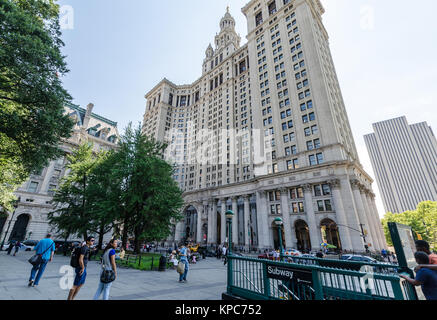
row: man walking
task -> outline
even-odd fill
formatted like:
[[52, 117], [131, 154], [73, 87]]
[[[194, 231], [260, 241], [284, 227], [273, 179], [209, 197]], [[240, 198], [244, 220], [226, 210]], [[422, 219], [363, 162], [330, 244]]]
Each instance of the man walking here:
[[[28, 287], [32, 286], [34, 287], [38, 286], [39, 282], [46, 267], [47, 263], [52, 261], [55, 250], [55, 244], [51, 238], [52, 236], [51, 234], [47, 234], [45, 239], [38, 242], [34, 249], [37, 255], [41, 255], [42, 257], [41, 263], [38, 265], [36, 265], [32, 268], [29, 280]], [[36, 279], [35, 277], [36, 274]]]
[[15, 245], [15, 251], [13, 255], [14, 256], [16, 256], [17, 252], [19, 251], [22, 246], [21, 242], [19, 241], [17, 241]]
[[95, 241], [94, 237], [88, 237], [85, 244], [81, 248], [81, 250], [78, 263], [79, 267], [76, 267], [75, 271], [76, 275], [73, 285], [72, 289], [70, 291], [68, 296], [68, 300], [73, 300], [85, 282], [87, 273], [86, 274], [86, 269], [89, 258], [90, 251], [90, 247]]

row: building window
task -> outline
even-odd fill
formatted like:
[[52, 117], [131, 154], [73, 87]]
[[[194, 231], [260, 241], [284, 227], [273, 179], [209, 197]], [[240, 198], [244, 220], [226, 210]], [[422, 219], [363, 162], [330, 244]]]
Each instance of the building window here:
[[32, 182], [34, 181], [30, 182], [29, 186], [27, 191], [31, 193], [36, 193], [37, 191], [37, 190], [39, 183], [37, 182]]
[[276, 2], [274, 1], [272, 1], [268, 6], [269, 15], [272, 15], [276, 13], [277, 12], [276, 7]]
[[259, 12], [256, 16], [255, 18], [256, 22], [256, 26], [258, 26], [263, 23], [262, 12]]

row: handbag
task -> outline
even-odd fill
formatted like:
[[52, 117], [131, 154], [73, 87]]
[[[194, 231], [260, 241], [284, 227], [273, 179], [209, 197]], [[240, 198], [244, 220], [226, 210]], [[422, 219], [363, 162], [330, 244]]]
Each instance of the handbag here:
[[112, 270], [103, 270], [100, 277], [100, 281], [105, 284], [110, 283], [114, 281], [116, 277], [115, 276], [115, 272]]
[[177, 271], [179, 274], [183, 274], [185, 271], [185, 264], [183, 262], [179, 262], [177, 267]]
[[36, 254], [29, 259], [28, 262], [32, 264], [35, 267], [41, 264], [42, 262], [42, 256], [53, 246], [51, 245], [41, 254]]
[[[107, 284], [113, 282], [116, 278], [115, 273], [112, 269], [108, 270], [106, 269], [103, 256], [102, 257], [102, 268], [103, 268], [102, 272], [100, 276], [100, 281], [105, 284]], [[107, 252], [103, 253], [106, 254], [106, 253]]]

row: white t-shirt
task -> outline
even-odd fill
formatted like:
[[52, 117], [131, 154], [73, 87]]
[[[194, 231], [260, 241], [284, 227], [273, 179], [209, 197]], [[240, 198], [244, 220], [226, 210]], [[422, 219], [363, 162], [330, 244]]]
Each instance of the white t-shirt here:
[[225, 247], [223, 247], [222, 250], [222, 254], [225, 255], [226, 255], [227, 248]]

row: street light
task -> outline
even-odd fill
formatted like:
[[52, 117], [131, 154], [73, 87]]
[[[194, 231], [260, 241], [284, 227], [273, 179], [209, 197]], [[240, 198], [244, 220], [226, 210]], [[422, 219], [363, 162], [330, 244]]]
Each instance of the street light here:
[[225, 214], [227, 220], [228, 226], [228, 237], [229, 241], [228, 246], [228, 251], [229, 255], [231, 253], [232, 241], [232, 221], [234, 214], [232, 210], [227, 210]]
[[13, 204], [14, 210], [8, 224], [8, 226], [5, 234], [1, 245], [0, 247], [0, 251], [3, 251], [3, 247], [5, 242], [6, 237], [9, 231], [10, 226], [15, 214], [16, 210], [18, 207], [19, 203], [21, 199], [21, 197], [17, 198], [19, 199], [13, 200]]
[[228, 210], [225, 214], [228, 226], [228, 240], [229, 238], [228, 245], [227, 258], [225, 257], [226, 260], [228, 265], [227, 268], [227, 292], [230, 293], [231, 291], [231, 287], [233, 283], [232, 264], [231, 252], [232, 242], [232, 219], [234, 215], [233, 211], [232, 210]]
[[279, 245], [280, 247], [280, 261], [283, 261], [283, 255], [282, 238], [282, 232], [281, 228], [283, 224], [283, 222], [281, 218], [278, 217], [274, 219], [274, 222], [278, 228]]

